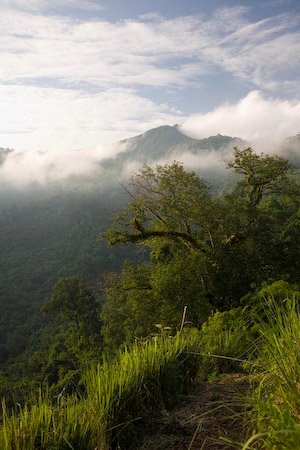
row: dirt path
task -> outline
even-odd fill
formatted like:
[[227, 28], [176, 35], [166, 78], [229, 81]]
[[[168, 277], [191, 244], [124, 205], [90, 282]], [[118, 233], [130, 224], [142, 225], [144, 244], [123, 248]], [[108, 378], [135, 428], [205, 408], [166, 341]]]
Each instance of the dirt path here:
[[245, 408], [243, 398], [247, 395], [249, 388], [249, 381], [247, 375], [235, 374], [228, 376], [223, 380], [217, 382], [204, 384], [199, 385], [193, 394], [184, 398], [183, 403], [174, 410], [167, 412], [157, 421], [155, 429], [150, 431], [148, 436], [146, 435], [143, 443], [139, 450], [228, 450], [236, 447], [232, 445], [220, 440], [219, 437], [224, 436], [237, 441], [243, 441], [243, 415]]

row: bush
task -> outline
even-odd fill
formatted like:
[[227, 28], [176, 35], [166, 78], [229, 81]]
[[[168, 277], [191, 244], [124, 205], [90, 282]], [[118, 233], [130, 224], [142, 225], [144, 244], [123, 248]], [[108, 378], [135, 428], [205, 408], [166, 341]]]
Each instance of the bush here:
[[201, 332], [202, 340], [202, 353], [208, 356], [204, 356], [200, 370], [202, 378], [214, 377], [224, 373], [236, 372], [242, 370], [244, 362], [252, 355], [253, 347], [253, 342], [257, 336], [256, 328], [251, 320], [249, 310], [240, 307], [224, 312], [217, 312], [212, 316], [203, 324]]

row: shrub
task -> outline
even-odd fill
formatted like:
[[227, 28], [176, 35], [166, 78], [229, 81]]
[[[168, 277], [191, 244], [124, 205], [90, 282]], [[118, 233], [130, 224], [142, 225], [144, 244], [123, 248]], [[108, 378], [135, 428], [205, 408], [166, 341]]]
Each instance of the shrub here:
[[223, 373], [228, 373], [242, 370], [243, 364], [252, 354], [253, 348], [253, 341], [257, 336], [256, 328], [250, 318], [249, 310], [240, 307], [224, 312], [217, 312], [212, 316], [203, 324], [201, 332], [202, 338], [202, 351], [205, 355], [200, 368], [200, 373], [203, 378], [213, 377]]

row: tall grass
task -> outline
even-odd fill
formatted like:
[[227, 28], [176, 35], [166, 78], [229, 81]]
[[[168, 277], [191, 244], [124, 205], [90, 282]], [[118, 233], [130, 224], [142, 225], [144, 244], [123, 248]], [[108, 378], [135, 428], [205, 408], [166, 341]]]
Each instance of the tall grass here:
[[254, 397], [250, 403], [253, 409], [252, 422], [254, 433], [250, 440], [245, 444], [244, 449], [249, 448], [283, 449], [290, 450], [300, 449], [300, 314], [299, 307], [295, 300], [286, 300], [280, 304], [273, 300], [264, 314], [266, 320], [259, 321], [259, 327], [261, 335], [260, 354], [258, 362], [260, 369], [255, 376], [260, 380], [258, 388], [254, 391]]
[[26, 405], [22, 408], [18, 408], [8, 415], [3, 401], [3, 421], [0, 436], [0, 448], [4, 450], [59, 449], [59, 450], [80, 449], [92, 450], [91, 440], [93, 423], [88, 420], [87, 412], [83, 406], [75, 396], [69, 397], [59, 396], [54, 403], [48, 394], [42, 394], [40, 390], [37, 398], [33, 400], [31, 405]]
[[121, 352], [114, 364], [105, 362], [87, 373], [85, 379], [87, 390], [87, 401], [94, 416], [99, 417], [101, 440], [104, 446], [113, 443], [124, 446], [133, 440], [137, 427], [146, 421], [153, 411], [159, 410], [162, 406], [175, 400], [178, 395], [183, 393], [198, 370], [198, 358], [193, 355], [188, 355], [188, 350], [194, 350], [200, 346], [196, 337], [183, 339], [178, 336], [173, 340], [157, 338], [143, 345], [137, 344], [132, 347]]
[[127, 448], [138, 435], [139, 428], [147, 422], [151, 416], [167, 403], [174, 401], [179, 394], [183, 393], [196, 373], [198, 365], [197, 356], [189, 355], [189, 351], [199, 351], [199, 339], [192, 335], [184, 337], [178, 336], [172, 339], [156, 338], [148, 342], [136, 344], [120, 352], [113, 361], [106, 361], [88, 371], [84, 377], [87, 393], [85, 399], [74, 395], [68, 397], [61, 395], [53, 401], [49, 395], [41, 393], [23, 408], [18, 407], [9, 415], [3, 403], [3, 418], [0, 431], [0, 448], [4, 450], [30, 450], [35, 449], [50, 450], [86, 450]]

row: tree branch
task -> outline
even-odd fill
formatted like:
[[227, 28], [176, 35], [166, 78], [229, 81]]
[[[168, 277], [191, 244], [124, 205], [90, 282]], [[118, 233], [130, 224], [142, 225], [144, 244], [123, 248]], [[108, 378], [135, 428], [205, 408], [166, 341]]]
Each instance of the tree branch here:
[[111, 237], [108, 236], [109, 244], [114, 245], [120, 243], [133, 242], [144, 241], [152, 238], [159, 237], [173, 239], [177, 240], [180, 239], [190, 244], [192, 248], [200, 250], [204, 253], [207, 253], [207, 249], [202, 245], [192, 236], [186, 233], [176, 231], [168, 230], [147, 230], [140, 228], [139, 233], [126, 233]]

